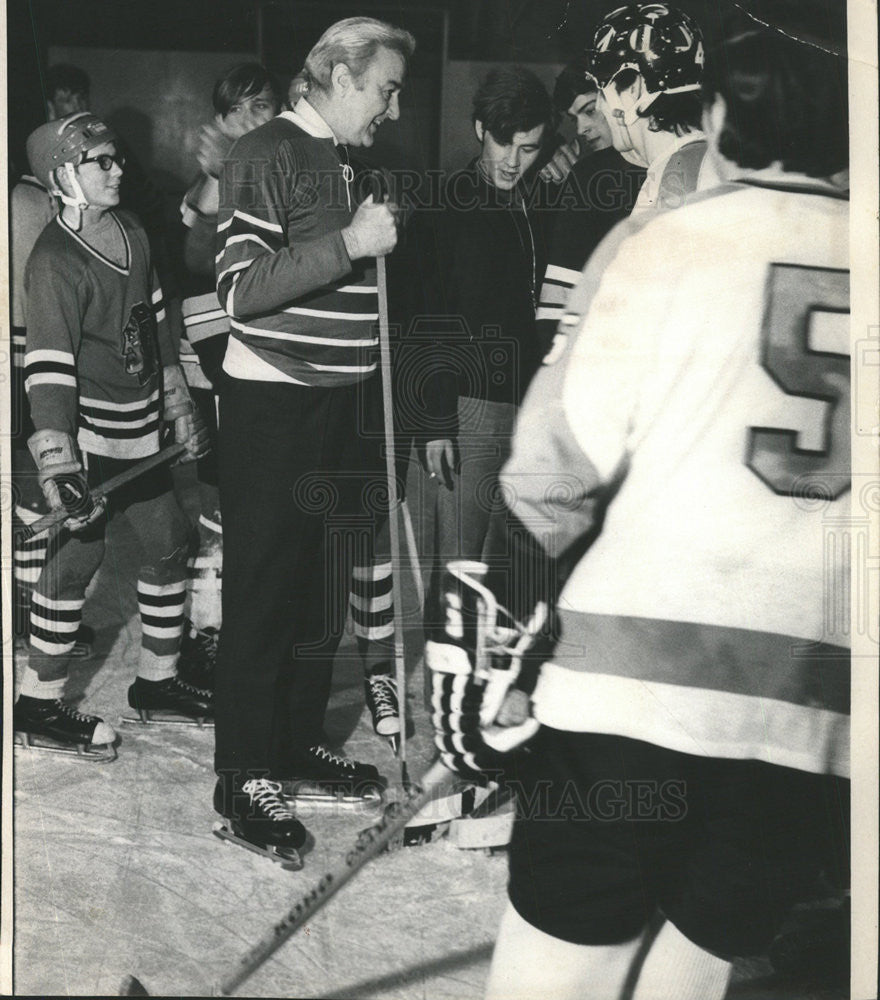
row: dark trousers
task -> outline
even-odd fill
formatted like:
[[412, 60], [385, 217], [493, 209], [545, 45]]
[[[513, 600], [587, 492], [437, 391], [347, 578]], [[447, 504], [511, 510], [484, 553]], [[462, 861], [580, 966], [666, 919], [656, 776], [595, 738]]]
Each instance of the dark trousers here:
[[370, 500], [377, 492], [364, 484], [360, 386], [324, 388], [228, 379], [220, 390], [219, 481], [224, 540], [223, 626], [220, 639], [216, 680], [216, 772], [245, 781], [249, 775], [288, 776], [290, 755], [323, 740], [323, 720], [329, 696], [333, 658], [344, 628], [351, 570], [360, 542], [370, 534]]

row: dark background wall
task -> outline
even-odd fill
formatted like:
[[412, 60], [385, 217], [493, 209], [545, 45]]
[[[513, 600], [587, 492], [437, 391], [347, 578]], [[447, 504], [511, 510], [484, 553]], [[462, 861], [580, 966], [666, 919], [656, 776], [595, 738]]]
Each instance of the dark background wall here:
[[[8, 0], [9, 135], [13, 177], [24, 168], [23, 146], [26, 135], [43, 120], [43, 72], [51, 59], [65, 59], [83, 66], [94, 79], [93, 105], [125, 132], [135, 152], [164, 188], [180, 188], [188, 178], [194, 131], [200, 116], [210, 114], [210, 88], [214, 77], [240, 58], [258, 56], [286, 83], [301, 65], [305, 54], [326, 26], [343, 15], [371, 14], [400, 24], [414, 32], [419, 43], [403, 102], [406, 113], [396, 127], [380, 131], [374, 155], [392, 166], [404, 164], [419, 169], [456, 159], [462, 140], [447, 136], [441, 151], [441, 113], [448, 122], [468, 118], [473, 79], [479, 78], [479, 68], [444, 72], [448, 60], [465, 63], [513, 61], [546, 65], [548, 81], [559, 66], [584, 45], [595, 22], [617, 3], [613, 0], [433, 0], [411, 3], [368, 0], [353, 3], [303, 0]], [[716, 34], [724, 0], [679, 0], [679, 6], [697, 16], [709, 40]]]

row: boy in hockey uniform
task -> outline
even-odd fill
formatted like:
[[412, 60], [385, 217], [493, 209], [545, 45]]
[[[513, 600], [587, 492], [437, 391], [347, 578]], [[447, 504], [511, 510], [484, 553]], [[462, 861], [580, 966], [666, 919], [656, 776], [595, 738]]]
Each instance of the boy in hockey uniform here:
[[[564, 355], [537, 375], [521, 412], [511, 460], [501, 475], [520, 518], [549, 551], [574, 564], [559, 603], [559, 636], [553, 656], [541, 666], [530, 704], [541, 729], [528, 753], [507, 761], [523, 793], [511, 846], [509, 896], [490, 975], [488, 997], [719, 1000], [726, 994], [733, 958], [765, 951], [791, 905], [829, 863], [829, 843], [844, 843], [849, 741], [849, 623], [825, 611], [849, 595], [850, 479], [848, 193], [833, 181], [848, 165], [846, 63], [789, 26], [779, 31], [743, 18], [707, 65], [703, 117], [714, 167], [724, 183], [672, 212], [646, 216], [642, 227], [620, 226], [592, 258], [560, 324], [569, 334]], [[431, 651], [437, 742], [445, 762], [466, 773], [492, 762], [495, 736], [479, 725], [486, 689], [467, 673], [466, 659], [449, 645]], [[604, 517], [601, 533], [584, 554], [577, 544]], [[515, 721], [512, 698], [501, 721]]]
[[[11, 423], [9, 427], [14, 480], [13, 526], [15, 530], [39, 519], [45, 511], [42, 493], [37, 482], [26, 443], [32, 431], [29, 408], [24, 388], [24, 366], [27, 320], [27, 298], [25, 288], [25, 267], [38, 236], [58, 212], [57, 201], [33, 175], [25, 174], [16, 183], [10, 195], [9, 214], [11, 345], [12, 352], [10, 369]], [[17, 638], [27, 635], [31, 591], [38, 578], [44, 561], [48, 543], [48, 532], [42, 532], [31, 539], [15, 543], [13, 558], [14, 605], [13, 631]]]
[[390, 252], [397, 240], [394, 206], [367, 199], [358, 206], [347, 145], [370, 146], [382, 122], [399, 118], [398, 96], [415, 43], [409, 33], [370, 18], [349, 18], [330, 26], [305, 59], [310, 91], [295, 107], [238, 139], [221, 171], [216, 292], [231, 321], [220, 396], [219, 482], [224, 538], [223, 620], [216, 672], [217, 711], [214, 807], [229, 823], [223, 830], [239, 843], [283, 858], [302, 844], [306, 832], [282, 797], [281, 780], [302, 780], [353, 793], [380, 780], [376, 769], [330, 751], [323, 728], [335, 652], [341, 637], [348, 588], [346, 538], [369, 518], [368, 492], [360, 475], [360, 399], [378, 367], [376, 256]]
[[204, 447], [169, 332], [143, 229], [128, 214], [116, 211], [123, 165], [112, 130], [92, 113], [81, 112], [38, 127], [28, 139], [27, 150], [33, 174], [64, 203], [62, 212], [39, 236], [27, 266], [28, 314], [25, 380], [35, 431], [28, 442], [49, 507], [68, 512], [60, 545], [51, 552], [34, 589], [30, 622], [30, 653], [14, 715], [15, 729], [26, 738], [46, 739], [65, 749], [111, 747], [116, 734], [102, 719], [74, 711], [61, 700], [87, 587], [103, 559], [105, 529], [112, 513], [125, 512], [150, 560], [139, 570], [137, 590], [143, 632], [137, 677], [128, 692], [129, 704], [144, 716], [157, 712], [199, 719], [212, 715], [211, 694], [180, 682], [175, 671], [181, 632], [189, 526], [174, 497], [167, 466], [139, 478], [113, 496], [109, 514], [92, 497], [89, 489], [158, 451], [164, 421], [173, 424], [175, 437], [194, 458]]
[[[26, 443], [33, 430], [24, 385], [24, 359], [26, 346], [27, 298], [25, 287], [25, 267], [38, 236], [58, 212], [58, 201], [34, 175], [26, 174], [19, 178], [10, 195], [9, 210], [12, 367], [11, 371], [12, 439], [15, 505], [13, 512], [13, 524], [16, 529], [39, 519], [45, 512], [43, 497]], [[48, 546], [48, 532], [42, 532], [36, 536], [16, 544], [14, 551], [14, 635], [27, 636], [31, 593], [42, 569]], [[47, 120], [55, 120], [88, 108], [90, 82], [86, 72], [75, 66], [57, 63], [47, 70], [45, 80]]]

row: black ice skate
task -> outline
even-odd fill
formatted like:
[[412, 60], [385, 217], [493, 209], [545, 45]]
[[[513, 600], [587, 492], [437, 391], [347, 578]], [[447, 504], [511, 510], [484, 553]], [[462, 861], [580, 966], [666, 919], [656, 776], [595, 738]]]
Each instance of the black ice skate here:
[[128, 703], [137, 713], [136, 717], [122, 716], [125, 723], [137, 722], [148, 724], [208, 727], [213, 727], [213, 696], [211, 692], [188, 683], [176, 676], [159, 681], [148, 681], [138, 676], [128, 690]]
[[366, 676], [365, 681], [366, 702], [371, 714], [374, 731], [379, 735], [387, 739], [394, 753], [398, 753], [400, 745], [400, 714], [398, 692], [395, 678], [388, 673], [374, 673]]
[[224, 819], [213, 824], [213, 832], [217, 837], [264, 856], [290, 870], [298, 870], [304, 867], [298, 849], [304, 844], [307, 836], [305, 827], [296, 819], [293, 811], [281, 795], [281, 784], [264, 778], [249, 780], [229, 794], [222, 781], [216, 783], [214, 795], [214, 808]]
[[334, 753], [322, 746], [318, 745], [296, 752], [291, 759], [292, 777], [282, 782], [283, 794], [286, 799], [301, 805], [359, 807], [370, 808], [381, 805], [387, 782], [374, 767]]
[[116, 759], [116, 732], [99, 717], [87, 715], [78, 712], [58, 699], [40, 699], [21, 695], [13, 707], [13, 719], [15, 735], [19, 745], [28, 749], [68, 755], [89, 762], [108, 762]]
[[213, 626], [198, 630], [193, 623], [186, 619], [181, 641], [180, 654], [176, 667], [178, 675], [182, 680], [198, 688], [209, 691], [214, 691], [214, 679], [219, 633]]

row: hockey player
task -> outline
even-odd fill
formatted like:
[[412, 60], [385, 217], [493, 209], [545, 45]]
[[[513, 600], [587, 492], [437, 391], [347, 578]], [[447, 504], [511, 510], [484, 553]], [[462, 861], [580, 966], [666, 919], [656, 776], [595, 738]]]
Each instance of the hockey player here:
[[49, 507], [69, 513], [60, 547], [51, 553], [35, 587], [31, 609], [30, 653], [14, 715], [15, 731], [65, 750], [93, 752], [105, 757], [115, 740], [115, 731], [100, 718], [79, 713], [60, 700], [88, 585], [103, 559], [106, 524], [115, 513], [126, 513], [150, 561], [139, 570], [137, 588], [143, 638], [137, 676], [128, 693], [129, 704], [146, 717], [157, 711], [199, 720], [212, 714], [211, 694], [182, 683], [174, 673], [182, 625], [188, 524], [175, 499], [167, 466], [135, 481], [115, 494], [109, 513], [93, 501], [90, 488], [159, 450], [163, 422], [173, 425], [175, 437], [195, 458], [205, 446], [175, 355], [143, 230], [128, 214], [116, 211], [123, 165], [112, 130], [96, 116], [84, 111], [38, 127], [27, 140], [27, 151], [33, 174], [64, 203], [61, 213], [38, 238], [27, 267], [28, 317], [25, 380], [35, 430], [28, 442]]
[[630, 162], [612, 146], [609, 124], [598, 106], [599, 96], [596, 82], [585, 58], [569, 64], [557, 78], [554, 97], [557, 110], [565, 112], [575, 120], [578, 134], [590, 151], [572, 166], [564, 181], [559, 178], [573, 196], [565, 211], [556, 213], [548, 245], [548, 260], [537, 309], [537, 328], [544, 350], [548, 350], [570, 293], [591, 253], [614, 225], [630, 214], [645, 178], [645, 169]]
[[[537, 375], [521, 412], [511, 460], [501, 475], [517, 514], [550, 551], [575, 562], [559, 604], [560, 634], [554, 654], [542, 667], [530, 704], [542, 730], [514, 766], [522, 795], [510, 855], [509, 907], [503, 919], [488, 984], [488, 997], [718, 1000], [725, 995], [734, 957], [765, 951], [791, 903], [815, 881], [829, 842], [844, 838], [839, 800], [848, 771], [849, 623], [830, 608], [849, 605], [850, 483], [848, 202], [846, 189], [828, 179], [845, 172], [848, 160], [846, 63], [806, 38], [748, 21], [737, 24], [707, 65], [703, 117], [713, 163], [724, 183], [681, 208], [614, 231], [586, 269], [561, 322], [570, 334], [564, 356]], [[489, 690], [467, 674], [467, 660], [449, 643], [433, 653], [436, 737], [445, 761], [467, 773], [492, 761], [479, 715]], [[601, 534], [584, 554], [578, 541], [604, 517]]]
[[[218, 392], [230, 323], [217, 298], [214, 277], [216, 228], [219, 203], [219, 175], [223, 160], [236, 139], [272, 119], [279, 109], [278, 86], [261, 63], [237, 64], [215, 82], [212, 97], [214, 120], [200, 129], [198, 155], [201, 174], [187, 192], [180, 207], [185, 228], [184, 257], [187, 270], [187, 286], [182, 305], [184, 332], [180, 346], [180, 360], [190, 391], [211, 436], [212, 443], [216, 443]], [[183, 636], [179, 669], [183, 677], [203, 687], [212, 687], [218, 634], [221, 623], [220, 597], [222, 573], [222, 527], [218, 496], [216, 451], [212, 450], [199, 461], [197, 470], [200, 496], [199, 549], [190, 561], [189, 612]]]
[[664, 3], [629, 4], [610, 13], [597, 27], [588, 54], [590, 70], [600, 89], [599, 106], [609, 123], [613, 147], [631, 161], [647, 169], [647, 175], [632, 212], [679, 206], [687, 193], [711, 186], [716, 177], [704, 161], [706, 146], [700, 127], [700, 84], [704, 60], [702, 33], [694, 21], [681, 10]]
[[409, 33], [370, 18], [348, 18], [328, 28], [305, 59], [310, 91], [295, 107], [237, 140], [221, 172], [216, 291], [231, 321], [220, 407], [219, 483], [224, 535], [223, 625], [218, 656], [215, 809], [227, 819], [229, 836], [272, 853], [296, 850], [306, 833], [281, 797], [281, 780], [305, 780], [349, 792], [379, 782], [378, 770], [330, 751], [323, 730], [334, 654], [341, 636], [350, 574], [345, 567], [351, 538], [368, 514], [360, 470], [359, 407], [363, 383], [377, 372], [375, 256], [390, 252], [397, 240], [394, 205], [356, 201], [346, 146], [370, 146], [382, 122], [399, 118], [398, 96], [415, 43]]
[[[24, 174], [11, 191], [9, 210], [11, 329], [11, 355], [10, 378], [11, 400], [10, 440], [12, 452], [14, 495], [13, 524], [15, 528], [32, 523], [40, 518], [45, 511], [42, 497], [26, 442], [33, 429], [24, 388], [24, 360], [26, 343], [27, 303], [24, 278], [27, 261], [39, 235], [58, 212], [57, 201], [32, 174]], [[21, 637], [27, 634], [31, 591], [44, 564], [48, 543], [48, 532], [43, 532], [29, 540], [15, 545], [13, 571], [14, 595], [14, 634]]]
[[[26, 343], [27, 301], [24, 278], [27, 261], [39, 235], [58, 212], [58, 201], [33, 174], [24, 174], [16, 183], [10, 195], [10, 266], [12, 367], [11, 372], [11, 421], [15, 506], [13, 512], [13, 523], [16, 528], [35, 522], [45, 513], [43, 497], [26, 443], [33, 430], [24, 385], [23, 369]], [[27, 636], [31, 592], [44, 565], [49, 539], [46, 531], [14, 547], [14, 631], [17, 636]], [[45, 82], [47, 118], [54, 120], [87, 108], [90, 82], [86, 73], [78, 67], [57, 63], [47, 69]]]

